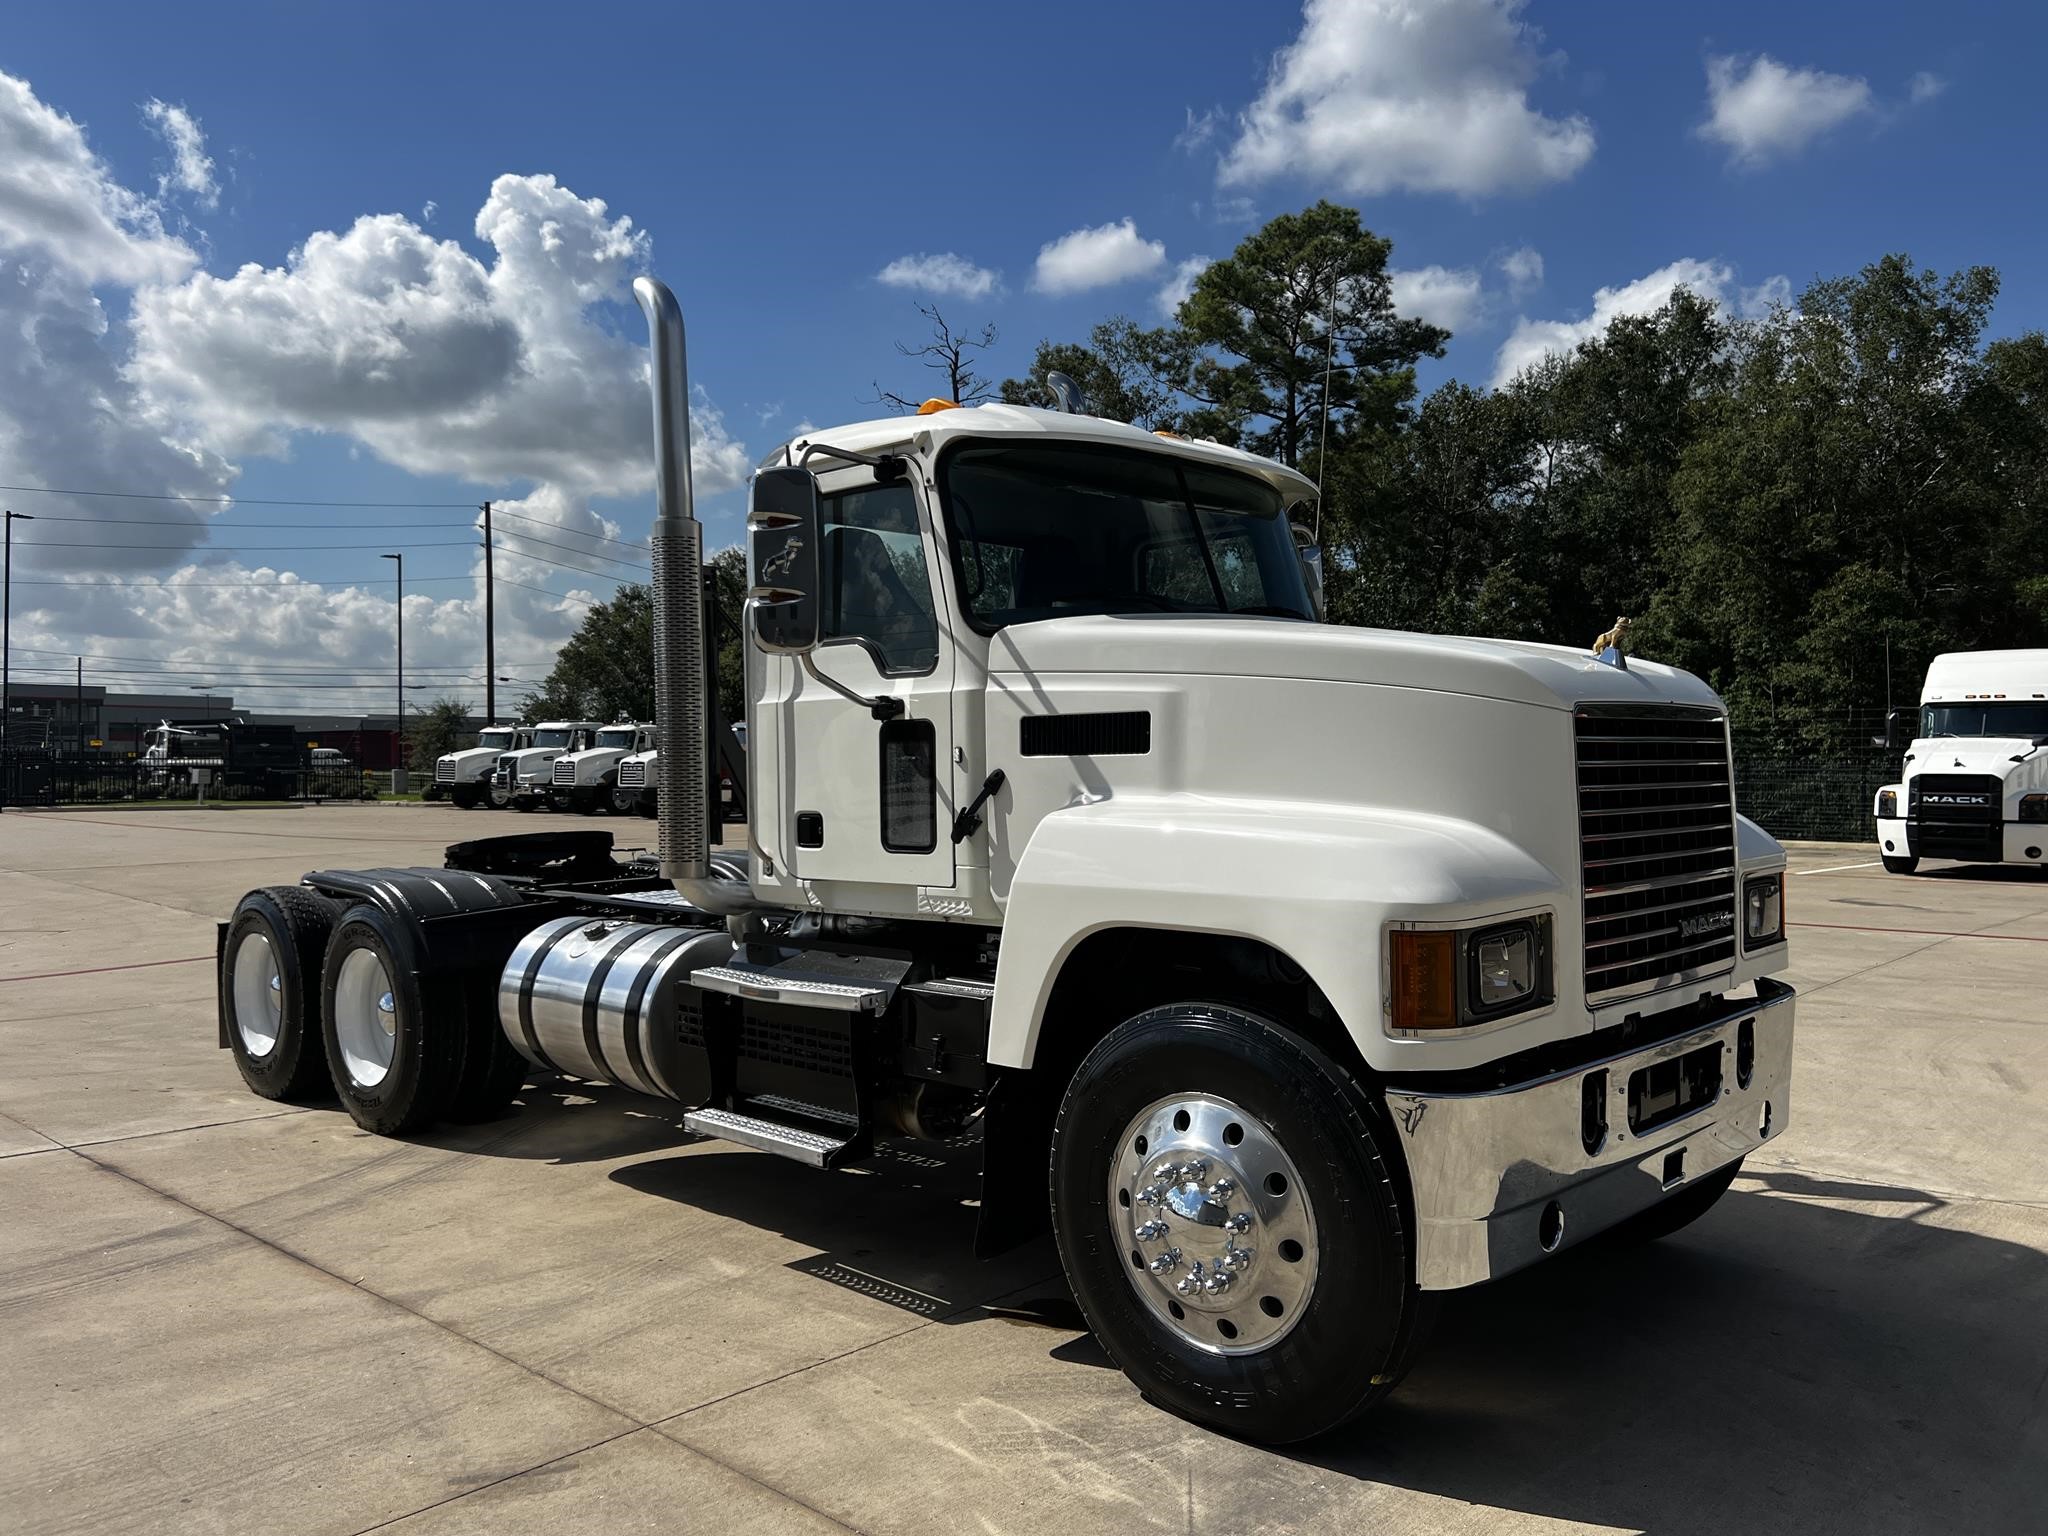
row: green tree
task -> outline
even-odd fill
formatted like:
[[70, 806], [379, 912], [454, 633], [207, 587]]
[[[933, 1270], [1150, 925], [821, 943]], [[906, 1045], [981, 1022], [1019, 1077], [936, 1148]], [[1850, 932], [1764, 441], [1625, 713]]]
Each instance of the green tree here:
[[528, 723], [546, 719], [589, 719], [605, 722], [621, 717], [651, 721], [654, 711], [653, 644], [653, 606], [650, 586], [635, 583], [620, 586], [608, 601], [592, 605], [577, 630], [562, 647], [555, 664], [539, 688], [521, 699], [520, 718]]
[[1114, 316], [1093, 327], [1085, 344], [1041, 341], [1026, 377], [1005, 379], [1000, 394], [1005, 403], [1053, 408], [1057, 403], [1045, 381], [1048, 373], [1061, 372], [1073, 379], [1083, 392], [1088, 413], [1151, 430], [1179, 430], [1184, 412], [1171, 381], [1187, 370], [1186, 345], [1179, 332], [1171, 328], [1145, 330], [1125, 316]]
[[405, 732], [407, 763], [412, 773], [431, 778], [438, 757], [475, 744], [469, 704], [444, 695], [423, 710], [409, 717]]
[[1175, 383], [1195, 405], [1186, 418], [1191, 434], [1217, 437], [1297, 467], [1317, 451], [1326, 414], [1335, 438], [1340, 412], [1366, 428], [1399, 426], [1415, 394], [1414, 365], [1423, 356], [1441, 356], [1448, 331], [1395, 313], [1388, 270], [1391, 242], [1364, 229], [1357, 210], [1322, 201], [1300, 213], [1276, 217], [1199, 275], [1175, 318], [1186, 348], [1186, 367]]

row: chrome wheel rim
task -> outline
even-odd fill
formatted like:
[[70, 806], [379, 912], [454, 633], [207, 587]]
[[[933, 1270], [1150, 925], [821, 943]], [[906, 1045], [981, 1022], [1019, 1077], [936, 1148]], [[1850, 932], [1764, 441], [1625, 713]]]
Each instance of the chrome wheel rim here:
[[391, 982], [380, 958], [368, 948], [356, 948], [345, 955], [337, 975], [332, 1005], [335, 1036], [345, 1071], [357, 1088], [376, 1089], [388, 1075], [395, 1052], [396, 1014]]
[[1126, 1276], [1148, 1311], [1185, 1341], [1211, 1354], [1244, 1355], [1272, 1347], [1295, 1327], [1313, 1292], [1319, 1258], [1313, 1212], [1297, 1166], [1268, 1126], [1226, 1098], [1182, 1093], [1157, 1100], [1133, 1117], [1124, 1131], [1109, 1173], [1108, 1215]]
[[276, 952], [267, 934], [252, 932], [245, 934], [235, 952], [230, 974], [237, 1028], [249, 1057], [265, 1058], [275, 1049], [281, 1028], [282, 980]]

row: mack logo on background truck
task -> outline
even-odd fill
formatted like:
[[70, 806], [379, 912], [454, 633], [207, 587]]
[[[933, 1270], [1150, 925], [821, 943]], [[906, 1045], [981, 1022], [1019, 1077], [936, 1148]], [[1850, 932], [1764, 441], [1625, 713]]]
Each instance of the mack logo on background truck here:
[[1896, 748], [1907, 735], [1902, 781], [1879, 789], [1873, 806], [1883, 867], [1890, 873], [1913, 874], [1925, 857], [2048, 866], [2048, 649], [1944, 653], [1930, 663], [1918, 711], [1893, 711], [1882, 744]]
[[[439, 870], [324, 871], [246, 896], [221, 931], [221, 1039], [259, 1095], [336, 1092], [358, 1124], [381, 1135], [502, 1113], [535, 1068], [680, 1102], [687, 1129], [829, 1170], [903, 1137], [980, 1147], [979, 1249], [994, 1254], [1051, 1227], [1075, 1296], [1101, 1345], [1157, 1404], [1246, 1437], [1289, 1442], [1339, 1425], [1394, 1389], [1426, 1333], [1433, 1294], [1512, 1273], [1608, 1229], [1653, 1238], [1698, 1218], [1789, 1119], [1794, 996], [1784, 982], [1783, 849], [1735, 810], [1725, 709], [1699, 679], [1640, 658], [1623, 670], [1572, 648], [1327, 627], [1316, 613], [1312, 482], [1274, 461], [1074, 413], [933, 402], [917, 415], [818, 431], [780, 448], [757, 473], [748, 521], [754, 582], [744, 620], [746, 846], [710, 847], [718, 803], [680, 312], [666, 287], [635, 283], [652, 332], [658, 518], [654, 533], [657, 753], [624, 759], [658, 776], [660, 861], [616, 858], [604, 831], [459, 843]], [[586, 722], [547, 722], [496, 770], [506, 790], [541, 789]]]

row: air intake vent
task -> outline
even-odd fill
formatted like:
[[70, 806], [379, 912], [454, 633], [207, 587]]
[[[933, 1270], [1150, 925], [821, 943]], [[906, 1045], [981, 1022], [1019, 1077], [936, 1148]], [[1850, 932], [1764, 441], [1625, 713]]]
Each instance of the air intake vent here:
[[1020, 750], [1024, 757], [1073, 756], [1148, 755], [1151, 743], [1150, 714], [1144, 711], [1027, 716], [1021, 722]]
[[1681, 706], [1582, 706], [1575, 718], [1585, 926], [1585, 985], [1588, 1002], [1596, 1006], [1721, 973], [1732, 966], [1737, 936], [1734, 809], [1725, 719], [1718, 710]]

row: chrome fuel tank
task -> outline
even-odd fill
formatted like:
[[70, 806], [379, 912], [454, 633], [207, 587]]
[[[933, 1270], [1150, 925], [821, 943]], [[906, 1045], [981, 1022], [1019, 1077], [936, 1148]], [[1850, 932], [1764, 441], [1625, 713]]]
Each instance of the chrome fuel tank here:
[[[683, 1004], [697, 996], [687, 980], [694, 969], [726, 963], [734, 948], [725, 930], [642, 924], [607, 918], [560, 918], [530, 932], [512, 953], [499, 980], [499, 1023], [515, 1047], [538, 1066], [685, 1103], [701, 1103], [709, 1094], [708, 1059], [696, 1028], [685, 1039]], [[686, 1010], [693, 1021], [701, 1016], [695, 1007]]]

